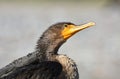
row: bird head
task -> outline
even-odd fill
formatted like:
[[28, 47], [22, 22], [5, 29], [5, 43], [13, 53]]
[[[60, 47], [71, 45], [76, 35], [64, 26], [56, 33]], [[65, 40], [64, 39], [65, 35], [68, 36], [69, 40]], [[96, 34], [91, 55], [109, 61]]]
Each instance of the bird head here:
[[57, 51], [62, 44], [68, 39], [76, 33], [84, 29], [92, 26], [96, 24], [94, 22], [90, 22], [82, 25], [76, 25], [72, 23], [68, 22], [60, 22], [62, 23], [58, 23], [54, 24], [51, 26], [46, 30], [38, 41], [37, 44], [37, 49], [39, 49], [51, 51], [56, 51], [57, 53]]
[[50, 34], [54, 34], [56, 38], [59, 38], [57, 39], [62, 38], [65, 40], [66, 40], [72, 36], [76, 33], [82, 30], [92, 26], [96, 24], [94, 22], [90, 22], [82, 25], [76, 25], [72, 23], [68, 22], [60, 22], [62, 23], [57, 23], [51, 26], [49, 29], [51, 32], [55, 32]]

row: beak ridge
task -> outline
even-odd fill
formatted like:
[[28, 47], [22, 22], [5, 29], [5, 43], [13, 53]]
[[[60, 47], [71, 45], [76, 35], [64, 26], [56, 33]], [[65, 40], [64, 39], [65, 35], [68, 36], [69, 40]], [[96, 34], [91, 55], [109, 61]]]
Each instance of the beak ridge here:
[[77, 25], [70, 25], [70, 27], [69, 28], [65, 28], [62, 32], [62, 37], [63, 35], [64, 39], [67, 39], [76, 33], [82, 30], [92, 26], [96, 24], [93, 22], [89, 22], [89, 23], [78, 26], [79, 25], [75, 26]]
[[80, 31], [87, 28], [95, 25], [95, 23], [93, 22], [89, 22], [89, 23], [79, 26], [74, 27], [76, 28], [76, 31]]

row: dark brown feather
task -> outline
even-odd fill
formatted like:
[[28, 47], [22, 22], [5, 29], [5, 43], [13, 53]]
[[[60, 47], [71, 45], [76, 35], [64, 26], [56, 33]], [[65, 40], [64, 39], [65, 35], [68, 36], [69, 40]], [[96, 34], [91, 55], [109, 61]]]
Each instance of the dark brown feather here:
[[21, 67], [17, 68], [14, 72], [15, 73], [11, 73], [10, 75], [0, 79], [57, 79], [57, 78], [60, 74], [62, 71], [62, 67], [60, 63], [56, 62], [48, 61], [43, 61], [45, 62], [36, 63], [32, 64], [34, 63]]

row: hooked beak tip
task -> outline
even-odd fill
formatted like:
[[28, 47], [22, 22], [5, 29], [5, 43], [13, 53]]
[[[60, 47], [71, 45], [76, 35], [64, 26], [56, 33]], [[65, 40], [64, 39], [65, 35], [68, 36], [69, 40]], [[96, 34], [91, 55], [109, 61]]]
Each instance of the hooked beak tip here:
[[88, 26], [94, 26], [95, 24], [95, 22], [90, 22], [89, 21]]

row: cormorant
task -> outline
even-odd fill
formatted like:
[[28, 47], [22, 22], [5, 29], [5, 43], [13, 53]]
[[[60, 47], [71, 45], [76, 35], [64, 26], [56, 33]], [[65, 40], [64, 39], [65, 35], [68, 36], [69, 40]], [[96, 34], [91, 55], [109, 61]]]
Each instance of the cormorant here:
[[82, 30], [91, 26], [96, 25], [92, 22], [79, 26], [74, 24], [70, 22], [60, 22], [62, 23], [57, 23], [49, 27], [42, 35], [38, 41], [37, 44], [35, 51], [31, 53], [26, 56], [20, 58], [14, 61], [1, 69], [0, 70], [0, 79], [79, 79], [79, 76], [77, 67], [74, 61], [65, 55], [62, 55], [57, 53], [60, 46], [69, 38], [76, 33]]

